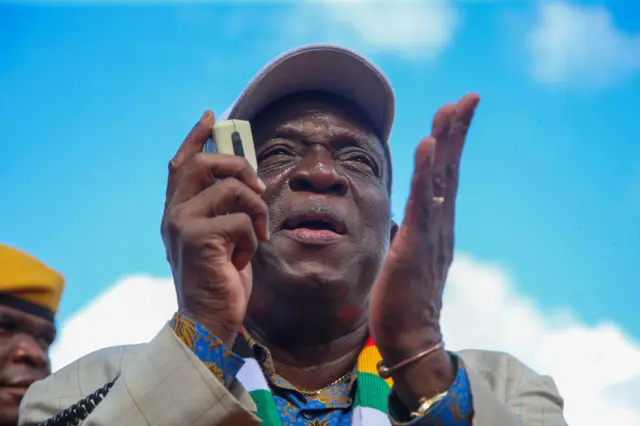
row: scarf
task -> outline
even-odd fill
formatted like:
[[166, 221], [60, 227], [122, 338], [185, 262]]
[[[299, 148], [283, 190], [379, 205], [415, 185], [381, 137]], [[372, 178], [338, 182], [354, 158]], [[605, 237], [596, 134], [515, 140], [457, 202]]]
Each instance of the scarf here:
[[[387, 408], [389, 391], [392, 385], [392, 379], [383, 380], [377, 373], [377, 364], [382, 358], [372, 339], [368, 338], [364, 347], [357, 359], [357, 385], [352, 414], [352, 426], [390, 425]], [[233, 352], [243, 357], [245, 362], [238, 373], [237, 378], [250, 395], [258, 409], [257, 415], [261, 419], [264, 426], [282, 426], [279, 414], [265, 376], [249, 345], [243, 337], [239, 336], [234, 345]]]

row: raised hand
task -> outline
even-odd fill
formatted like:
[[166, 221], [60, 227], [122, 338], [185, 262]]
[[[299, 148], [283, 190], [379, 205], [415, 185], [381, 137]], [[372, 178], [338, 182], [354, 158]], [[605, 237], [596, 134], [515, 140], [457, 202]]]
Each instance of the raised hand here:
[[264, 185], [247, 161], [241, 157], [201, 152], [203, 147], [210, 135], [214, 121], [213, 112], [207, 111], [186, 138], [170, 163], [165, 206], [161, 231], [178, 296], [179, 310], [205, 326], [227, 345], [231, 345], [236, 333], [243, 321], [252, 287], [251, 259], [261, 241], [268, 241], [268, 208], [261, 196], [265, 189]]
[[468, 129], [480, 98], [475, 94], [467, 94], [456, 104], [444, 105], [434, 116], [431, 135], [420, 142], [415, 152], [415, 167], [403, 222], [393, 240], [380, 274], [372, 292], [369, 318], [372, 337], [378, 345], [387, 365], [398, 363], [427, 349], [441, 340], [440, 317], [444, 284], [453, 259], [455, 206], [458, 184], [460, 161]]

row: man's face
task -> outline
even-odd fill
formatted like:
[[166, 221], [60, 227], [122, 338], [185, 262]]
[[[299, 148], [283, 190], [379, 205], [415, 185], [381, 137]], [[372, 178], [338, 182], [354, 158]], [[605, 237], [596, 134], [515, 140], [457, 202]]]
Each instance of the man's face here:
[[27, 389], [33, 382], [44, 378], [50, 374], [50, 366], [48, 356], [48, 350], [55, 337], [55, 329], [52, 323], [46, 320], [9, 307], [0, 306], [0, 426], [17, 426], [19, 404]]
[[280, 282], [305, 286], [307, 291], [302, 293], [312, 298], [346, 298], [350, 293], [367, 294], [378, 272], [388, 246], [390, 229], [390, 207], [387, 186], [390, 178], [383, 146], [357, 110], [338, 99], [320, 94], [287, 98], [269, 107], [252, 122], [259, 168], [258, 174], [267, 186], [265, 198], [269, 207], [271, 240], [261, 246], [253, 262], [254, 280], [257, 284], [265, 283], [277, 291]]

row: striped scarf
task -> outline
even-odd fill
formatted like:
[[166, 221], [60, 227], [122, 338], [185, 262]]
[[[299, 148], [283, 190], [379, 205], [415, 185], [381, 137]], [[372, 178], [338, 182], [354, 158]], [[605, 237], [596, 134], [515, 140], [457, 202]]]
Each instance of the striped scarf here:
[[[357, 379], [358, 384], [354, 401], [352, 426], [390, 425], [387, 413], [388, 396], [392, 385], [392, 379], [383, 380], [377, 373], [377, 364], [381, 359], [381, 355], [371, 339], [369, 337], [357, 360]], [[245, 361], [237, 376], [238, 380], [249, 393], [257, 407], [258, 411], [257, 415], [261, 419], [264, 426], [281, 426], [282, 424], [276, 405], [265, 376], [247, 341], [240, 334], [234, 345], [233, 352], [243, 357]]]

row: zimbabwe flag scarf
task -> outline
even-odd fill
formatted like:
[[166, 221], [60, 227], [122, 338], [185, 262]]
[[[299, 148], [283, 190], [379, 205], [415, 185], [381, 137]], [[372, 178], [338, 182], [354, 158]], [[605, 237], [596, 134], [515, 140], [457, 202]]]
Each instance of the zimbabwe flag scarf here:
[[[377, 364], [381, 359], [381, 355], [371, 339], [369, 337], [357, 360], [357, 386], [353, 409], [352, 426], [390, 425], [387, 413], [388, 396], [392, 385], [392, 379], [383, 380], [377, 373]], [[233, 348], [233, 352], [243, 357], [245, 362], [238, 373], [237, 378], [250, 395], [259, 410], [257, 414], [264, 426], [282, 426], [279, 414], [265, 376], [249, 345], [240, 332]]]

